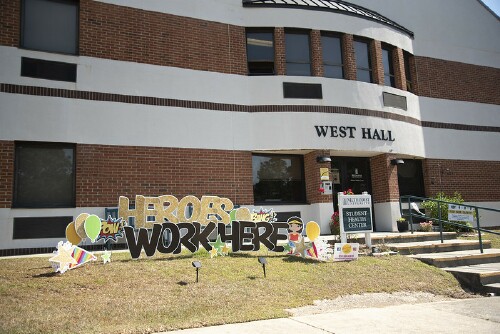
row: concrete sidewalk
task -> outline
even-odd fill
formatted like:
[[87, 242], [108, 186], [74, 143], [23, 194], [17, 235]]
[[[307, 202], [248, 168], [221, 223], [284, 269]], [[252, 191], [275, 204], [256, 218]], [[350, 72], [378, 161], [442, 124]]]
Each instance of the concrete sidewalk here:
[[310, 334], [323, 333], [385, 333], [477, 333], [500, 334], [500, 297], [478, 298], [419, 304], [408, 304], [378, 308], [360, 308], [313, 315], [250, 322], [168, 332], [163, 333], [176, 334], [209, 334], [258, 333], [267, 334], [290, 333], [306, 333]]

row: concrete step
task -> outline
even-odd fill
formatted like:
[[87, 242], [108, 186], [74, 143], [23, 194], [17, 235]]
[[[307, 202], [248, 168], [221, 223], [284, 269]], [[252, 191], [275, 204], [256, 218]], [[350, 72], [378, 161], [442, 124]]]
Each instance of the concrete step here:
[[[393, 233], [385, 233], [377, 232], [372, 234], [372, 244], [403, 243], [413, 242], [434, 241], [440, 240], [440, 232], [415, 232], [412, 234], [411, 232]], [[443, 232], [443, 239], [446, 240], [456, 239], [457, 235], [456, 232]]]
[[500, 262], [496, 262], [494, 263], [488, 263], [475, 265], [451, 267], [446, 267], [442, 269], [453, 274], [462, 285], [473, 291], [483, 293], [489, 292], [485, 287], [491, 284], [500, 284]]
[[452, 267], [475, 265], [479, 264], [500, 262], [500, 249], [493, 249], [484, 249], [484, 253], [482, 253], [478, 250], [468, 250], [447, 252], [435, 253], [428, 253], [412, 255], [409, 255], [409, 257], [417, 259], [427, 264], [435, 266], [439, 268]]
[[483, 291], [486, 293], [492, 293], [496, 295], [496, 296], [500, 296], [500, 283], [496, 283], [492, 284], [489, 284], [485, 285]]
[[[403, 255], [410, 255], [427, 253], [450, 252], [454, 251], [475, 250], [479, 250], [479, 240], [465, 240], [453, 239], [451, 240], [446, 240], [442, 243], [439, 241], [407, 242], [405, 243], [392, 243], [386, 244], [391, 250], [396, 251]], [[491, 241], [483, 240], [483, 248], [486, 249], [491, 248]]]

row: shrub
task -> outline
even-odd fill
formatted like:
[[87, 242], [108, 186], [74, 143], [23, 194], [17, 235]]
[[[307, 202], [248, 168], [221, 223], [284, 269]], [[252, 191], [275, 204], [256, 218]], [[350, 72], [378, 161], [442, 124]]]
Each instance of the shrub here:
[[[425, 210], [426, 216], [431, 217], [438, 225], [439, 214], [438, 203], [433, 201], [422, 201], [422, 206]], [[443, 231], [454, 232], [466, 232], [470, 231], [471, 224], [467, 222], [462, 222], [452, 221], [461, 225], [461, 226], [454, 225], [443, 223]], [[449, 196], [442, 192], [436, 194], [432, 199], [448, 202], [451, 202], [460, 204], [464, 202], [464, 201], [460, 193], [456, 192], [451, 196]], [[440, 207], [441, 215], [441, 221], [448, 221], [448, 205], [445, 203], [441, 203]]]

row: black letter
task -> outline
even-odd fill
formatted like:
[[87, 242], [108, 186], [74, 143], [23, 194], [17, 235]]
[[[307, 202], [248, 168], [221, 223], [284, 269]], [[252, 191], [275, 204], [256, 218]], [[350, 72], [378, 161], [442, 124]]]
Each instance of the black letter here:
[[148, 237], [148, 230], [145, 228], [140, 228], [138, 233], [137, 240], [135, 237], [134, 228], [129, 226], [124, 226], [128, 247], [131, 255], [133, 259], [139, 258], [142, 248], [144, 248], [145, 254], [149, 257], [154, 255], [158, 242], [162, 228], [161, 224], [154, 224], [150, 240]]
[[362, 128], [362, 138], [365, 139], [372, 139], [371, 136], [371, 129], [369, 128]]
[[193, 244], [199, 247], [200, 242], [204, 248], [208, 251], [212, 249], [211, 245], [209, 243], [209, 239], [208, 239], [211, 233], [215, 230], [216, 226], [215, 222], [210, 222], [210, 223], [206, 225], [203, 231], [201, 231], [201, 224], [197, 222], [193, 222], [193, 224], [196, 230], [195, 234], [191, 240]]
[[326, 137], [328, 131], [328, 127], [320, 126], [315, 126], [317, 133], [318, 137], [322, 137], [320, 136]]
[[178, 248], [180, 253], [180, 232], [176, 224], [174, 224], [170, 222], [167, 222], [162, 224], [163, 229], [161, 234], [162, 238], [164, 234], [167, 229], [171, 231], [171, 238], [170, 243], [167, 248], [164, 243], [164, 239], [159, 241], [158, 243], [157, 250], [162, 253], [174, 253]]
[[[179, 232], [182, 228], [187, 230], [185, 235], [181, 236], [180, 243], [184, 245], [186, 248], [192, 252], [196, 252], [198, 249], [198, 245], [192, 244], [191, 239], [194, 235], [196, 230], [194, 225], [190, 223], [178, 223], [177, 225], [179, 229]], [[181, 251], [181, 247], [179, 246], [178, 250]], [[176, 253], [177, 249], [173, 252]]]

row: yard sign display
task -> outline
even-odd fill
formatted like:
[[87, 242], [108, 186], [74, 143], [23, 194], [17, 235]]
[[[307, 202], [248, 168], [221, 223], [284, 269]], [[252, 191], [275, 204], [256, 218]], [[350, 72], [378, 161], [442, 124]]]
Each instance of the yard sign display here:
[[341, 238], [342, 243], [347, 243], [347, 234], [352, 233], [365, 233], [366, 246], [371, 247], [371, 237], [370, 233], [373, 232], [372, 207], [371, 195], [364, 193], [361, 195], [349, 195], [342, 193], [338, 193], [340, 226]]
[[473, 223], [474, 221], [474, 209], [471, 207], [460, 205], [452, 204], [448, 204], [448, 220], [451, 221], [468, 222]]
[[[124, 236], [132, 258], [138, 260], [143, 250], [147, 257], [153, 256], [156, 252], [177, 254], [181, 252], [182, 247], [192, 252], [196, 252], [202, 247], [209, 252], [211, 257], [227, 255], [231, 251], [258, 251], [262, 246], [273, 252], [288, 252], [288, 254], [324, 261], [333, 259], [333, 251], [326, 242], [320, 240], [320, 226], [313, 220], [304, 225], [299, 217], [291, 217], [288, 222], [277, 222], [276, 213], [271, 209], [250, 210], [245, 207], [235, 208], [231, 200], [216, 196], [204, 196], [199, 199], [194, 196], [186, 196], [179, 200], [171, 195], [152, 197], [137, 195], [132, 209], [129, 198], [123, 196], [119, 197], [118, 220], [108, 216], [106, 220], [92, 214], [82, 213], [66, 227], [66, 242], [60, 242], [58, 249], [50, 260], [55, 270], [61, 273], [98, 258], [85, 250], [85, 257], [78, 259], [84, 249], [75, 246], [88, 237], [92, 243], [102, 240], [109, 242], [116, 242]], [[101, 257], [105, 263], [109, 262], [111, 254], [107, 250]], [[309, 241], [302, 235], [304, 226]], [[133, 224], [127, 224], [130, 218]]]

